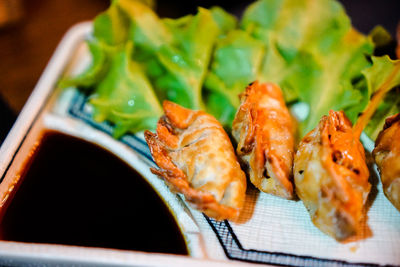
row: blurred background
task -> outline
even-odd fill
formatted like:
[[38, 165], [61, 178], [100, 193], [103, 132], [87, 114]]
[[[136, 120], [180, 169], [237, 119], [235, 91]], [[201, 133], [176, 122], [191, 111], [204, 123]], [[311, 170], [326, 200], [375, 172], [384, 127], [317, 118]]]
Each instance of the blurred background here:
[[[106, 9], [111, 1], [107, 0], [7, 0], [0, 0], [0, 145], [5, 137], [29, 96], [62, 37], [69, 28], [78, 22], [91, 20], [100, 12]], [[379, 24], [383, 26], [394, 36], [396, 26], [400, 18], [400, 0], [341, 0], [356, 29], [367, 34], [375, 25]], [[230, 12], [240, 16], [242, 11], [251, 1], [217, 1], [203, 0], [181, 1], [166, 1], [159, 0], [155, 11], [162, 17], [178, 17], [190, 13], [195, 13], [197, 6], [209, 7], [213, 5], [220, 5]]]

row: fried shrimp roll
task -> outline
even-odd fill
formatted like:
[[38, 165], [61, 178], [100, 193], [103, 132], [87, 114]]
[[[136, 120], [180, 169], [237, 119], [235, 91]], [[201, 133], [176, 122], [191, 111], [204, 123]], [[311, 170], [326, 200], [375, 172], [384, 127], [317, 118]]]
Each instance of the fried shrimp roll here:
[[271, 194], [288, 199], [293, 199], [292, 171], [292, 167], [294, 152], [294, 125], [290, 114], [285, 104], [281, 90], [277, 85], [270, 83], [260, 83], [255, 81], [246, 88], [245, 92], [240, 95], [241, 104], [237, 112], [233, 122], [232, 133], [238, 143], [237, 150], [237, 154], [243, 162], [247, 164], [250, 179], [253, 184], [262, 191]]
[[148, 144], [153, 158], [159, 169], [150, 169], [153, 173], [164, 179], [172, 191], [182, 193], [189, 204], [208, 215], [218, 220], [237, 218], [243, 205], [246, 187], [246, 178], [238, 162], [232, 145], [228, 136], [219, 122], [212, 116], [202, 111], [193, 111], [166, 100], [163, 104], [165, 116], [161, 117], [157, 126], [156, 134], [149, 131], [145, 131], [145, 138]]
[[300, 143], [294, 161], [294, 178], [297, 194], [309, 212], [313, 223], [323, 232], [333, 237], [340, 242], [357, 234], [361, 227], [360, 223], [363, 218], [363, 208], [371, 187], [368, 181], [369, 173], [365, 158], [364, 149], [358, 137], [354, 135], [351, 123], [342, 112], [329, 111], [329, 116], [323, 116], [318, 126], [304, 137]]
[[387, 118], [383, 129], [378, 135], [373, 152], [374, 158], [379, 170], [384, 192], [386, 196], [396, 208], [400, 211], [400, 112], [399, 114]]

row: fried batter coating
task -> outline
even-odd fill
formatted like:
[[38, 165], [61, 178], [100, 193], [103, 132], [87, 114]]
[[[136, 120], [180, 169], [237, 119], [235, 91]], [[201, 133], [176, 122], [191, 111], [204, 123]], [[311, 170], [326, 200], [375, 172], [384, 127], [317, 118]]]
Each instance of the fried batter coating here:
[[373, 154], [374, 158], [379, 170], [384, 192], [386, 196], [396, 208], [400, 211], [400, 113], [399, 113], [386, 119], [384, 127], [377, 137]]
[[359, 233], [363, 216], [363, 208], [371, 187], [368, 181], [369, 173], [365, 158], [364, 149], [358, 137], [354, 134], [351, 123], [345, 116], [343, 112], [330, 111], [328, 116], [323, 116], [318, 126], [304, 137], [300, 143], [294, 161], [294, 177], [296, 192], [309, 212], [313, 223], [323, 232], [339, 241], [343, 241]]
[[264, 192], [288, 199], [293, 199], [292, 170], [292, 166], [294, 154], [294, 125], [290, 114], [285, 104], [281, 90], [277, 85], [270, 83], [260, 83], [256, 80], [246, 88], [245, 92], [240, 95], [241, 104], [233, 121], [232, 134], [238, 143], [237, 150], [237, 154], [248, 166], [250, 180], [259, 189]]
[[238, 162], [229, 138], [220, 123], [212, 116], [202, 111], [193, 111], [168, 101], [164, 101], [163, 106], [165, 114], [158, 122], [156, 134], [146, 131], [145, 136], [153, 158], [160, 169], [151, 169], [152, 172], [165, 180], [171, 190], [183, 194], [187, 202], [207, 215], [218, 220], [237, 218], [243, 205], [246, 187], [246, 178]]

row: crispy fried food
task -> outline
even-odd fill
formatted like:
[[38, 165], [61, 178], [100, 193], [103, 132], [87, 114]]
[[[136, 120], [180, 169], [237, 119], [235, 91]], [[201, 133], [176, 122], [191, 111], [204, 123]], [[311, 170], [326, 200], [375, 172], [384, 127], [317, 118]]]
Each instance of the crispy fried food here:
[[374, 158], [379, 170], [384, 192], [386, 196], [396, 208], [400, 211], [400, 113], [399, 113], [386, 119], [383, 130], [378, 135], [373, 152]]
[[237, 218], [244, 202], [246, 186], [246, 177], [239, 164], [235, 155], [234, 150], [229, 138], [220, 124], [214, 117], [202, 111], [193, 111], [166, 100], [163, 104], [165, 114], [158, 122], [156, 135], [146, 130], [145, 137], [154, 160], [160, 169], [151, 169], [152, 172], [165, 179], [171, 190], [183, 194], [187, 202], [207, 215], [218, 220]]
[[364, 149], [358, 137], [354, 135], [350, 121], [345, 116], [343, 112], [330, 111], [328, 116], [324, 116], [317, 127], [305, 136], [300, 143], [294, 161], [294, 178], [297, 193], [309, 212], [314, 225], [327, 234], [339, 241], [343, 241], [348, 238], [357, 234], [361, 228], [360, 223], [363, 217], [363, 208], [371, 187], [368, 181], [369, 173], [365, 158]]
[[233, 122], [232, 133], [238, 143], [237, 152], [238, 156], [248, 165], [250, 179], [253, 184], [262, 191], [268, 193], [288, 199], [293, 199], [292, 170], [292, 166], [294, 154], [294, 127], [292, 119], [284, 101], [281, 90], [277, 85], [270, 83], [260, 83], [256, 81], [247, 87], [245, 92], [240, 95], [241, 103]]

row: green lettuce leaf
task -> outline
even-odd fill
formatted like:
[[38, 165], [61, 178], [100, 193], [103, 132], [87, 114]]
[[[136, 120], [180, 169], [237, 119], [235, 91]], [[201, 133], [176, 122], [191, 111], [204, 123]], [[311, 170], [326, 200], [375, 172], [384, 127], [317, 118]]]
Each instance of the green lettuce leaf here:
[[113, 134], [117, 138], [128, 131], [135, 132], [147, 129], [154, 129], [157, 121], [162, 114], [162, 109], [155, 95], [150, 82], [144, 74], [139, 64], [131, 60], [132, 45], [129, 41], [125, 48], [120, 50], [113, 56], [108, 73], [105, 76], [98, 84], [95, 92], [90, 98], [90, 102], [94, 107], [94, 120], [101, 122], [105, 120], [115, 123], [115, 130]]
[[[196, 15], [190, 15], [177, 19], [160, 19], [151, 9], [146, 6], [134, 1], [120, 0], [119, 5], [125, 12], [132, 22], [132, 26], [130, 38], [134, 42], [136, 49], [135, 59], [141, 62], [145, 67], [147, 75], [151, 78], [153, 84], [161, 101], [167, 99], [189, 108], [196, 109], [200, 109], [204, 108], [201, 92], [203, 82], [209, 63], [213, 46], [221, 30], [219, 26], [224, 28], [229, 28], [231, 23], [224, 23], [226, 16], [219, 10], [215, 10], [213, 15], [211, 11], [200, 7]], [[218, 23], [214, 20], [214, 16], [218, 19]]]
[[400, 112], [400, 88], [397, 86], [400, 86], [400, 60], [392, 60], [387, 56], [380, 57], [372, 57], [373, 66], [363, 71], [363, 73], [367, 81], [368, 87], [368, 97], [372, 95], [384, 85], [391, 89], [380, 104], [364, 130], [365, 133], [373, 140], [375, 140], [378, 134], [382, 129], [386, 118]]
[[133, 44], [128, 39], [129, 35], [130, 23], [129, 19], [119, 6], [119, 1], [113, 1], [109, 9], [97, 16], [93, 24], [93, 35], [86, 42], [88, 46], [92, 59], [90, 64], [87, 69], [75, 77], [62, 79], [60, 83], [60, 87], [68, 87], [72, 86], [88, 90], [91, 94], [89, 100], [93, 107], [93, 119], [100, 122], [109, 121], [115, 125], [113, 135], [117, 138], [129, 131], [136, 132], [146, 129], [154, 129], [158, 119], [162, 114], [162, 110], [150, 82], [144, 74], [139, 64], [131, 60], [133, 48]]
[[[374, 48], [387, 44], [392, 39], [383, 28], [376, 27], [369, 36], [364, 36], [352, 28], [350, 20], [340, 3], [334, 0], [259, 0], [250, 5], [245, 11], [239, 24], [236, 18], [219, 7], [209, 9], [199, 8], [197, 14], [185, 16], [177, 19], [159, 18], [152, 8], [154, 1], [114, 0], [108, 9], [95, 18], [93, 35], [87, 41], [93, 61], [84, 72], [72, 78], [63, 78], [60, 83], [61, 87], [77, 86], [92, 94], [90, 102], [95, 106], [95, 119], [99, 121], [108, 120], [116, 125], [116, 137], [128, 131], [136, 132], [148, 128], [154, 128], [158, 117], [161, 113], [160, 103], [166, 99], [192, 109], [203, 109], [214, 115], [226, 128], [230, 127], [239, 103], [238, 95], [243, 92], [247, 84], [257, 79], [263, 82], [275, 82], [281, 86], [287, 105], [306, 106], [309, 114], [303, 114], [299, 127], [302, 136], [315, 127], [322, 116], [331, 109], [344, 110], [347, 116], [354, 122], [367, 105], [378, 86], [387, 79], [387, 74], [395, 64], [388, 59], [370, 58]], [[398, 90], [393, 89], [386, 97], [365, 131], [373, 138], [381, 126], [385, 117], [399, 110]], [[395, 87], [398, 81], [396, 77], [389, 86]]]
[[362, 78], [361, 71], [371, 65], [366, 56], [373, 53], [373, 44], [369, 38], [352, 29], [350, 21], [343, 8], [337, 1], [329, 0], [314, 1], [310, 0], [291, 1], [287, 0], [261, 0], [254, 3], [246, 10], [241, 23], [241, 27], [255, 38], [264, 42], [266, 54], [264, 58], [262, 67], [257, 78], [262, 81], [271, 81], [279, 84], [283, 90], [286, 101], [291, 102], [300, 101], [308, 104], [310, 112], [305, 120], [300, 123], [300, 135], [304, 135], [316, 126], [322, 115], [327, 114], [330, 109], [343, 110], [354, 122], [358, 113], [362, 111], [367, 102], [365, 89], [360, 82]]
[[135, 46], [135, 52], [143, 53], [147, 55], [160, 49], [161, 46], [172, 42], [172, 35], [165, 26], [162, 21], [150, 7], [140, 2], [131, 0], [119, 0], [115, 2], [123, 13], [126, 15], [130, 22], [129, 35], [129, 39], [132, 40]]
[[217, 24], [219, 28], [221, 36], [236, 28], [238, 22], [236, 17], [230, 14], [220, 7], [216, 6], [212, 6], [214, 7], [211, 7], [210, 11], [214, 20]]
[[88, 38], [86, 41], [92, 58], [90, 65], [81, 73], [74, 77], [63, 78], [60, 82], [59, 86], [64, 88], [65, 87], [75, 86], [84, 89], [93, 88], [100, 81], [104, 78], [109, 69], [111, 60], [116, 52], [123, 47], [125, 43], [128, 39], [129, 21], [125, 15], [120, 9], [115, 0], [107, 10], [99, 14], [95, 19], [93, 23], [93, 36]]
[[366, 79], [367, 80], [369, 97], [379, 89], [380, 89], [383, 84], [387, 83], [387, 88], [393, 88], [400, 84], [400, 72], [399, 68], [400, 64], [400, 60], [392, 60], [387, 56], [380, 57], [372, 57], [372, 61], [373, 65], [367, 69], [362, 72]]
[[88, 46], [92, 59], [90, 65], [81, 73], [73, 77], [64, 77], [59, 83], [60, 88], [70, 87], [78, 87], [82, 89], [89, 90], [93, 88], [106, 74], [110, 66], [110, 62], [115, 49], [95, 39], [91, 39], [86, 42]]
[[129, 25], [129, 21], [125, 14], [121, 11], [116, 2], [113, 2], [107, 10], [98, 15], [95, 19], [93, 23], [93, 34], [97, 39], [102, 41], [109, 45], [117, 45], [126, 42], [128, 35]]
[[210, 71], [208, 73], [204, 85], [205, 90], [204, 95], [207, 106], [207, 110], [219, 120], [225, 126], [230, 127], [239, 104], [239, 100], [238, 96], [248, 84], [256, 79], [258, 70], [260, 68], [261, 62], [264, 52], [264, 47], [262, 42], [251, 37], [247, 32], [240, 30], [233, 30], [218, 40], [214, 53]]
[[166, 75], [156, 78], [156, 84], [157, 88], [168, 92], [167, 98], [179, 104], [194, 109], [205, 109], [201, 95], [202, 86], [209, 63], [213, 46], [219, 33], [219, 29], [209, 10], [199, 8], [198, 13], [180, 25], [173, 24], [166, 20], [165, 22], [173, 33], [175, 42], [171, 46], [164, 45], [156, 54], [157, 58], [166, 69]]
[[365, 128], [364, 131], [371, 140], [376, 140], [379, 133], [383, 128], [386, 118], [387, 118], [400, 112], [400, 92], [399, 88], [397, 88], [389, 92], [388, 92], [381, 104], [380, 104], [369, 122]]

